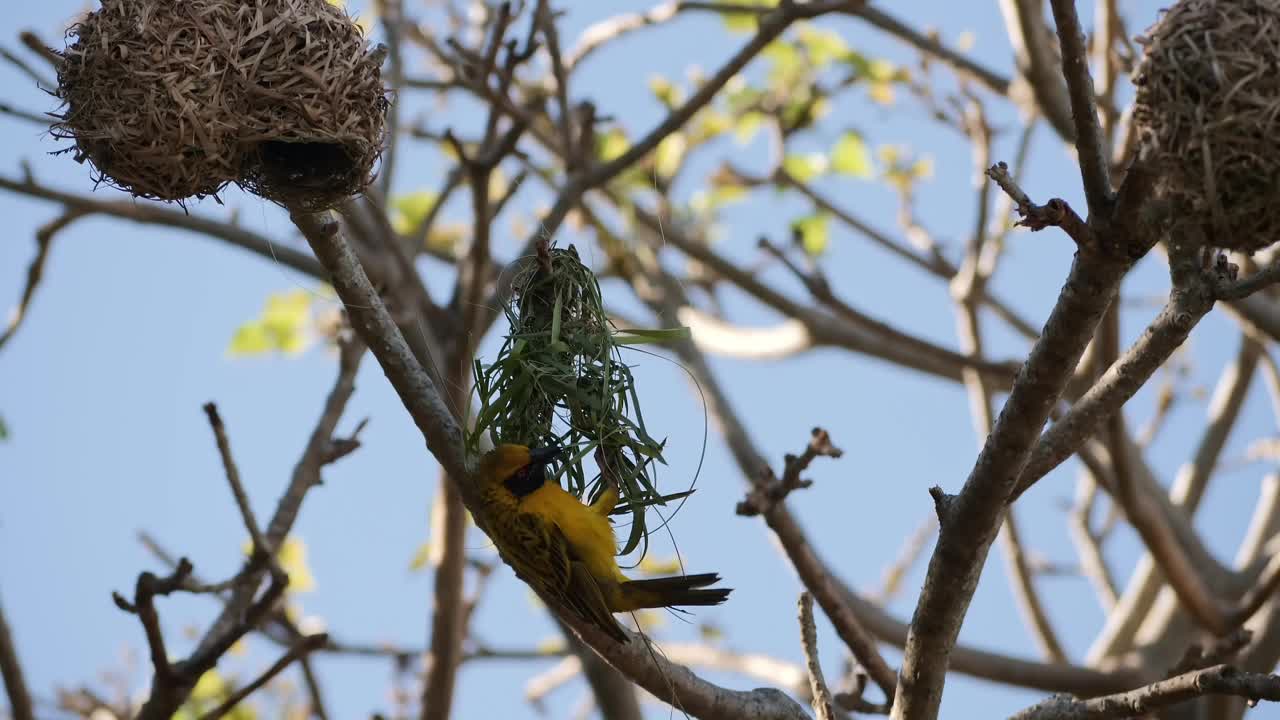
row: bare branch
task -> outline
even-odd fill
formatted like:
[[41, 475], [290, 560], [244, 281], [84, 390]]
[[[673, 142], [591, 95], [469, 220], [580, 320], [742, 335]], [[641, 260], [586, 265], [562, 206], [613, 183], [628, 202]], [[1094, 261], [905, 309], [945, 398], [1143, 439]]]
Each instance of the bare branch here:
[[1050, 199], [1045, 205], [1036, 205], [1009, 174], [1007, 165], [1003, 162], [999, 162], [988, 169], [987, 174], [1015, 203], [1016, 209], [1023, 219], [1017, 223], [1035, 232], [1050, 226], [1060, 227], [1080, 247], [1087, 247], [1095, 243], [1092, 232], [1086, 224], [1065, 201], [1059, 198]]
[[1082, 473], [1077, 483], [1077, 502], [1071, 512], [1070, 527], [1080, 560], [1081, 568], [1099, 597], [1103, 610], [1108, 613], [1113, 612], [1119, 600], [1113, 575], [1102, 551], [1101, 540], [1090, 525], [1092, 510], [1097, 493], [1098, 483], [1091, 470]]
[[812, 481], [800, 478], [800, 474], [805, 471], [815, 458], [821, 456], [836, 458], [843, 456], [843, 451], [833, 445], [827, 432], [821, 428], [814, 428], [811, 433], [811, 440], [800, 456], [786, 455], [784, 459], [784, 471], [781, 478], [773, 478], [771, 471], [769, 478], [757, 483], [745, 500], [739, 503], [737, 510], [738, 515], [751, 516], [767, 513], [793, 490], [805, 488], [812, 485]]
[[1097, 254], [1082, 245], [1043, 332], [1023, 366], [968, 479], [959, 495], [941, 505], [939, 539], [913, 619], [894, 703], [895, 720], [932, 720], [938, 713], [949, 658], [992, 540], [1003, 517], [1003, 505], [1010, 498], [1038, 435], [1078, 363], [1105, 310], [1111, 304], [1131, 259]]
[[1249, 296], [1258, 291], [1271, 286], [1280, 281], [1280, 263], [1274, 263], [1246, 277], [1233, 282], [1222, 283], [1216, 290], [1216, 298], [1223, 300], [1240, 300]]
[[1186, 287], [1174, 287], [1168, 302], [1143, 334], [1072, 407], [1068, 413], [1044, 433], [1021, 476], [1011, 500], [1015, 500], [1032, 485], [1076, 451], [1096, 430], [1102, 421], [1131, 398], [1186, 339], [1199, 320], [1207, 314], [1214, 304], [1211, 287], [1207, 282], [1195, 282]]
[[1042, 0], [999, 0], [1008, 36], [1013, 46], [1020, 75], [1023, 93], [1030, 92], [1034, 97], [1035, 109], [1044, 115], [1051, 125], [1064, 140], [1072, 141], [1075, 136], [1068, 96], [1052, 45], [1051, 35], [1046, 26]]
[[893, 563], [888, 566], [882, 574], [881, 589], [874, 599], [884, 606], [901, 591], [902, 581], [923, 552], [937, 528], [936, 515], [929, 513], [912, 534], [907, 538]]
[[266, 684], [289, 665], [322, 646], [328, 641], [327, 635], [323, 633], [304, 637], [254, 681], [238, 689], [215, 708], [201, 716], [201, 720], [217, 720], [231, 711], [241, 702]]
[[325, 279], [324, 271], [314, 258], [308, 254], [236, 225], [165, 208], [151, 203], [139, 202], [98, 200], [44, 186], [29, 177], [20, 181], [0, 176], [0, 189], [63, 204], [68, 212], [75, 211], [85, 215], [102, 214], [142, 224], [177, 228], [219, 239], [317, 279]]
[[68, 210], [59, 217], [39, 228], [35, 234], [36, 244], [36, 253], [29, 266], [25, 283], [18, 303], [12, 312], [7, 326], [0, 334], [0, 350], [14, 336], [25, 318], [33, 298], [43, 278], [44, 269], [50, 253], [54, 236], [73, 222], [85, 214], [75, 210]]
[[813, 597], [806, 591], [802, 591], [798, 601], [801, 644], [813, 696], [813, 705], [818, 720], [834, 720], [835, 714], [832, 705], [832, 697], [824, 679], [819, 659], [815, 626], [813, 614]]
[[1280, 676], [1244, 672], [1227, 665], [1219, 665], [1187, 673], [1128, 692], [1085, 700], [1079, 700], [1066, 696], [1056, 696], [1016, 714], [1009, 720], [1095, 720], [1120, 719], [1145, 715], [1160, 709], [1208, 695], [1226, 695], [1245, 698], [1254, 704], [1260, 700], [1280, 701]]
[[[463, 480], [469, 476], [460, 428], [446, 407], [439, 391], [413, 356], [335, 223], [324, 221], [321, 216], [294, 211], [293, 218], [333, 278], [334, 288], [348, 309], [354, 329], [369, 342], [370, 348], [427, 442], [429, 449], [456, 485], [468, 507], [478, 507], [473, 484]], [[620, 644], [573, 616], [561, 616], [584, 640], [615, 667], [657, 697], [696, 716], [714, 719], [747, 716], [771, 718], [805, 718], [803, 710], [778, 690], [730, 691], [707, 682], [685, 668], [655, 657], [640, 643]]]
[[8, 699], [12, 720], [35, 720], [34, 706], [25, 681], [15, 642], [2, 608], [0, 608], [0, 678], [3, 679]]
[[[1109, 163], [1103, 135], [1099, 122], [1083, 29], [1076, 11], [1075, 0], [1050, 0], [1060, 43], [1063, 73], [1067, 85], [1075, 131], [1074, 139], [1086, 198], [1091, 215], [1103, 220], [1109, 216], [1114, 198], [1109, 175]], [[1097, 42], [1107, 42], [1098, 37]]]
[[203, 407], [215, 436], [217, 446], [232, 493], [243, 522], [252, 540], [254, 553], [271, 556], [273, 551], [264, 538], [254, 515], [229, 446], [229, 442], [223, 422], [214, 403], [208, 402]]
[[183, 557], [173, 572], [168, 576], [161, 578], [149, 572], [143, 572], [138, 576], [132, 601], [128, 601], [118, 593], [113, 593], [113, 600], [120, 609], [138, 616], [146, 636], [155, 678], [151, 699], [181, 692], [175, 685], [179, 679], [170, 662], [154, 601], [155, 596], [170, 594], [180, 589], [192, 571], [192, 564]]

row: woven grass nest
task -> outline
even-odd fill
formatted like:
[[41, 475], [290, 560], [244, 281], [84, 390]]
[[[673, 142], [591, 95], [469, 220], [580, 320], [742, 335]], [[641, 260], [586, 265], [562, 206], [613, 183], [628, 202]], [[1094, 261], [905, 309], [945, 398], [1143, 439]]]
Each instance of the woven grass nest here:
[[607, 468], [621, 498], [613, 514], [630, 516], [629, 532], [621, 554], [647, 549], [646, 508], [686, 497], [691, 489], [665, 495], [658, 491], [657, 473], [666, 443], [651, 437], [640, 409], [642, 397], [622, 350], [639, 345], [660, 344], [689, 337], [687, 328], [616, 330], [606, 314], [596, 276], [581, 261], [574, 247], [552, 249], [546, 240], [538, 245], [536, 261], [526, 265], [513, 280], [514, 296], [504, 309], [511, 330], [490, 364], [475, 361], [474, 378], [477, 401], [475, 426], [467, 433], [468, 450], [478, 454], [481, 436], [488, 434], [494, 443], [511, 442], [541, 447], [558, 446], [568, 449], [567, 460], [560, 463], [555, 479], [577, 497], [594, 500], [605, 488], [603, 473], [592, 477], [584, 473], [582, 461], [593, 456], [599, 468]]
[[380, 77], [381, 52], [371, 52], [361, 31], [342, 10], [323, 0], [102, 0], [102, 7], [71, 28], [58, 80], [63, 109], [53, 131], [56, 137], [75, 140], [76, 160], [91, 162], [96, 179], [142, 197], [173, 201], [211, 196], [232, 182], [274, 202], [311, 210], [323, 209], [366, 188], [383, 145], [387, 99]]
[[1142, 137], [1147, 155], [1161, 171], [1163, 190], [1205, 228], [1211, 245], [1252, 253], [1280, 239], [1280, 135], [1280, 0], [1183, 0], [1170, 7], [1142, 39], [1146, 53], [1133, 78], [1137, 88], [1133, 120]]

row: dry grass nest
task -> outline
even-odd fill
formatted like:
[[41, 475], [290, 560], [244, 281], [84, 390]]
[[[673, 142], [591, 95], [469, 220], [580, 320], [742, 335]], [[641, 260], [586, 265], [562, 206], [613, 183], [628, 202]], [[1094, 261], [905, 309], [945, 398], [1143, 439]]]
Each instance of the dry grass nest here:
[[1146, 152], [1161, 173], [1163, 190], [1204, 227], [1211, 245], [1252, 253], [1280, 239], [1280, 214], [1274, 211], [1280, 196], [1280, 0], [1182, 0], [1166, 11], [1142, 39], [1146, 53], [1133, 78], [1137, 88], [1133, 120], [1142, 137]]
[[53, 134], [75, 141], [76, 159], [90, 161], [96, 178], [142, 197], [174, 201], [212, 196], [231, 182], [277, 203], [313, 210], [322, 209], [365, 189], [383, 145], [388, 100], [380, 76], [381, 52], [370, 52], [362, 32], [343, 11], [322, 0], [103, 0], [102, 7], [71, 28], [59, 75], [59, 96], [64, 104]]

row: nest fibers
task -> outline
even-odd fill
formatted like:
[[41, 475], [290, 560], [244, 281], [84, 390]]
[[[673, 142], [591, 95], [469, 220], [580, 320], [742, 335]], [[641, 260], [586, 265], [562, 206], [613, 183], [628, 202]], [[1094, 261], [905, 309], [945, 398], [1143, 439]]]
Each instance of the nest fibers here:
[[381, 51], [370, 52], [359, 28], [342, 11], [323, 0], [102, 0], [102, 6], [68, 31], [75, 38], [63, 55], [58, 92], [65, 108], [54, 128], [55, 136], [74, 140], [77, 161], [89, 160], [98, 179], [146, 198], [176, 201], [213, 195], [231, 182], [274, 202], [316, 211], [366, 188], [383, 144], [387, 99], [380, 77]]
[[1145, 55], [1134, 76], [1137, 92], [1133, 120], [1162, 176], [1164, 189], [1206, 227], [1212, 245], [1251, 253], [1280, 240], [1280, 213], [1275, 212], [1280, 198], [1280, 0], [1182, 0], [1169, 9], [1144, 38]]

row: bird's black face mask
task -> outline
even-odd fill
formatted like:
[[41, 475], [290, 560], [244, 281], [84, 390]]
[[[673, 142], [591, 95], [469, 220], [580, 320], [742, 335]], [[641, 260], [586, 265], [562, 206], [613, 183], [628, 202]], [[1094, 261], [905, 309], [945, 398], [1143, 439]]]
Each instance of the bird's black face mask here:
[[518, 471], [505, 481], [504, 485], [518, 498], [525, 497], [540, 488], [547, 481], [546, 466], [549, 461], [560, 455], [562, 449], [558, 447], [530, 449], [530, 463]]

